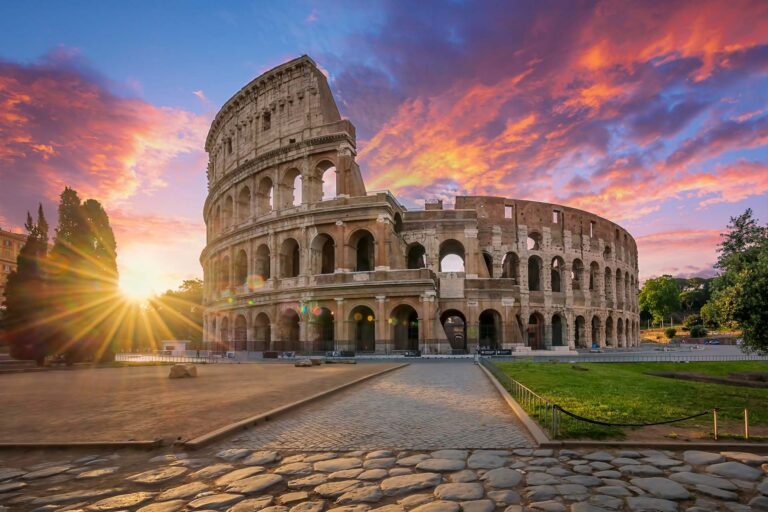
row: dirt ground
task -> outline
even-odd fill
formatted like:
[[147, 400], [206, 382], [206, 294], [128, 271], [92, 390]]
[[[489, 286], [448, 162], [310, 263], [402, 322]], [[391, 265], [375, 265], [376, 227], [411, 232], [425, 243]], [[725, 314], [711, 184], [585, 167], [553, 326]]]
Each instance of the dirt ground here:
[[198, 377], [193, 379], [168, 379], [169, 366], [157, 366], [64, 370], [0, 375], [0, 442], [62, 442], [190, 439], [216, 429], [396, 365], [392, 364], [365, 363], [354, 365], [325, 365], [309, 368], [296, 368], [289, 364], [239, 364], [198, 365]]

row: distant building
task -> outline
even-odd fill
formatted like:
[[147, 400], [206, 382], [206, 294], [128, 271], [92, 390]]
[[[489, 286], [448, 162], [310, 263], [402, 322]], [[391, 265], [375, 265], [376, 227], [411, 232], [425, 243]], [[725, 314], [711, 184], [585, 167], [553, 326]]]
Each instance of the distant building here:
[[5, 285], [9, 274], [17, 268], [17, 256], [26, 240], [28, 235], [6, 231], [0, 228], [0, 305], [5, 304]]

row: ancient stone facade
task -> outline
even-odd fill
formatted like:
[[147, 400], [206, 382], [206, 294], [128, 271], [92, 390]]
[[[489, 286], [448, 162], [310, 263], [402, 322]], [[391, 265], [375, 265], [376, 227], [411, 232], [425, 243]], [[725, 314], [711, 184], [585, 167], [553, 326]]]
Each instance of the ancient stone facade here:
[[205, 285], [204, 339], [234, 350], [349, 350], [372, 353], [419, 349], [424, 353], [472, 352], [476, 347], [513, 348], [517, 351], [636, 346], [639, 338], [637, 246], [629, 233], [614, 223], [590, 213], [559, 205], [498, 197], [458, 196], [453, 209], [443, 209], [442, 202], [428, 202], [424, 210], [407, 210], [390, 192], [367, 192], [356, 162], [355, 126], [341, 117], [324, 76], [306, 55], [275, 68], [252, 81], [225, 104], [213, 122], [207, 139], [209, 192], [204, 208], [208, 242], [201, 256]]

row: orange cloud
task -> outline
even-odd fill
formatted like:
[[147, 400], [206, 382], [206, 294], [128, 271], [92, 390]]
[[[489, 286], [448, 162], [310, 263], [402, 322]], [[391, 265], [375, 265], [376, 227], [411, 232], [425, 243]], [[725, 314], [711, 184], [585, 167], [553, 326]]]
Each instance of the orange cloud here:
[[[717, 249], [720, 242], [720, 230], [708, 229], [701, 230], [673, 230], [637, 237], [641, 280], [666, 274], [684, 277], [695, 275], [714, 275], [712, 268], [717, 258]], [[674, 254], [675, 258], [670, 258], [670, 254]]]

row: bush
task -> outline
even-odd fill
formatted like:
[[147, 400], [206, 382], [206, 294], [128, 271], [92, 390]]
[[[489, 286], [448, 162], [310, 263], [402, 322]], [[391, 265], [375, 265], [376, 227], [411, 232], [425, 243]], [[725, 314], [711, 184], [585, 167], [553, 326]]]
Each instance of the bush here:
[[683, 324], [684, 327], [683, 330], [691, 330], [694, 326], [703, 325], [703, 321], [701, 316], [697, 314], [693, 314], [686, 317]]
[[664, 331], [665, 336], [670, 340], [676, 336], [677, 330], [676, 328], [670, 327], [671, 328], [666, 328]]
[[691, 327], [690, 331], [690, 335], [695, 338], [699, 338], [707, 336], [708, 332], [706, 328], [702, 325], [695, 325]]

